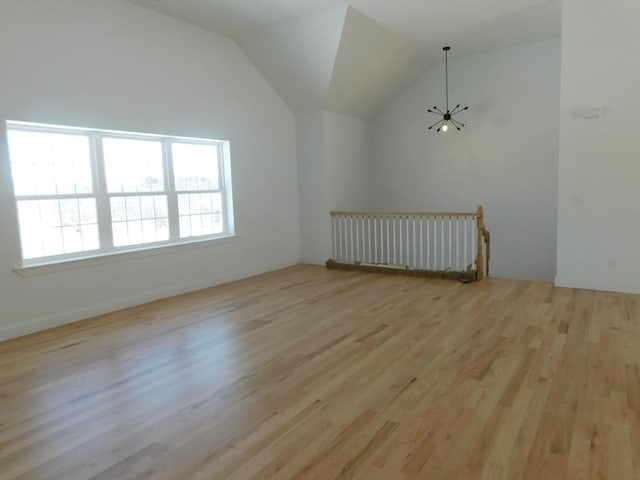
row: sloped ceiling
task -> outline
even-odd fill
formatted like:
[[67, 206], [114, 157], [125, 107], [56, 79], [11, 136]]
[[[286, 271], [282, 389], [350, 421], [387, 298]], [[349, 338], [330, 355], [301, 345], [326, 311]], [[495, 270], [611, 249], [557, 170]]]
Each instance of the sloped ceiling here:
[[369, 118], [385, 105], [412, 79], [423, 70], [424, 66], [418, 50], [361, 13], [351, 7], [341, 6], [243, 35], [238, 43], [279, 93], [295, 111], [326, 110], [362, 118]]
[[313, 15], [282, 23], [276, 26], [248, 33], [238, 40], [240, 46], [286, 102], [296, 111], [324, 109], [347, 12], [347, 6], [339, 6]]
[[532, 41], [559, 36], [561, 26], [561, 0], [353, 0], [347, 4], [342, 0], [129, 0], [129, 1], [224, 35], [236, 41], [293, 110], [322, 109], [368, 119], [382, 109], [407, 85], [434, 62], [442, 59], [442, 45], [453, 45], [452, 55], [461, 56]]
[[364, 118], [370, 118], [395, 98], [397, 94], [425, 68], [425, 61], [419, 50], [352, 7], [348, 7], [347, 14], [325, 104], [326, 110]]

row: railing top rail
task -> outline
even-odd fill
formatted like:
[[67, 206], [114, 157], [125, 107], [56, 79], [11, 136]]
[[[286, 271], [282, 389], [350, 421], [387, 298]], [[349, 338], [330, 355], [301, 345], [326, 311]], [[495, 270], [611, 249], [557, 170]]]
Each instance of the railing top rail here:
[[371, 211], [367, 212], [363, 211], [333, 211], [329, 213], [332, 216], [390, 216], [401, 217], [401, 216], [420, 217], [478, 217], [481, 215], [477, 212], [375, 212]]

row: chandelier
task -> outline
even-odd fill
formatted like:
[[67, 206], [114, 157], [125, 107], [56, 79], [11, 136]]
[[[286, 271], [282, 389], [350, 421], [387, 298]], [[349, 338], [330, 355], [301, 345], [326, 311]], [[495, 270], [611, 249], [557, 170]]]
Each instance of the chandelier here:
[[467, 126], [454, 118], [453, 118], [455, 114], [468, 110], [468, 106], [463, 107], [459, 104], [450, 112], [449, 105], [448, 71], [448, 53], [451, 49], [451, 46], [446, 46], [442, 48], [445, 53], [445, 78], [446, 100], [446, 110], [444, 111], [435, 106], [427, 110], [428, 112], [438, 116], [440, 118], [433, 124], [427, 128], [430, 130], [437, 126], [437, 132], [447, 132], [450, 125], [454, 126], [458, 131]]

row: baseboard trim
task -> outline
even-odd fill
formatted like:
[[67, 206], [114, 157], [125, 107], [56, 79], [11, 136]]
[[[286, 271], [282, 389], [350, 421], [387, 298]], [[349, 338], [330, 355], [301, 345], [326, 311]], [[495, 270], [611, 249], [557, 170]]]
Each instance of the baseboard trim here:
[[71, 323], [142, 304], [218, 285], [288, 267], [298, 264], [298, 261], [284, 260], [278, 262], [274, 262], [248, 269], [241, 269], [212, 279], [202, 280], [169, 288], [160, 289], [139, 295], [135, 295], [83, 308], [73, 309], [53, 315], [36, 319], [18, 324], [12, 324], [0, 328], [0, 341], [3, 341], [65, 325]]
[[299, 262], [303, 264], [314, 265], [320, 265], [324, 266], [326, 264], [327, 258], [302, 258]]
[[599, 284], [596, 282], [579, 279], [568, 278], [559, 276], [556, 276], [554, 283], [555, 286], [561, 288], [571, 288], [575, 289], [597, 291], [630, 294], [640, 294], [640, 291], [629, 288], [625, 286], [605, 285]]

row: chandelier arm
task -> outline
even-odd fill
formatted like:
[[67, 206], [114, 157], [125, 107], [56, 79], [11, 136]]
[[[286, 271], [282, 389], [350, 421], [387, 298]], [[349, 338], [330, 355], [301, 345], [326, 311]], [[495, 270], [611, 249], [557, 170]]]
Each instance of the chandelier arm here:
[[450, 113], [452, 115], [457, 112], [459, 111], [459, 109], [460, 105], [456, 105], [458, 106], [454, 107]]
[[427, 110], [427, 111], [432, 114], [437, 116], [441, 117], [445, 114], [438, 112], [434, 111], [430, 109]]
[[435, 123], [428, 127], [428, 130], [430, 130], [434, 127], [439, 124], [444, 124], [444, 119], [439, 119], [439, 120], [435, 122]]
[[457, 121], [452, 118], [451, 121], [452, 123], [458, 131], [461, 131], [461, 127], [464, 127], [464, 125], [460, 122]]
[[459, 106], [461, 105], [458, 105], [451, 113], [451, 115], [453, 115], [460, 112], [464, 110], [465, 109]]
[[435, 106], [434, 105], [433, 110], [437, 112], [438, 114], [443, 115], [446, 113], [444, 112], [437, 107]]

